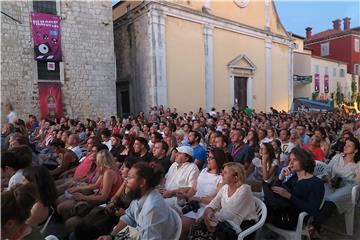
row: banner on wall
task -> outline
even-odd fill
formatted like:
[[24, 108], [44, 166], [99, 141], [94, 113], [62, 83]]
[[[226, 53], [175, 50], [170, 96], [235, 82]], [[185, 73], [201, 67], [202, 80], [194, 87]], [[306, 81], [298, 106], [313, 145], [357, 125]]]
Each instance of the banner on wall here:
[[315, 73], [314, 77], [315, 81], [315, 92], [319, 92], [320, 88], [320, 79], [319, 74]]
[[55, 119], [61, 118], [63, 115], [62, 97], [61, 92], [61, 84], [59, 83], [41, 82], [38, 83], [39, 93], [39, 102], [41, 114], [42, 118]]
[[35, 12], [32, 12], [32, 35], [34, 43], [34, 56], [35, 60], [48, 61], [61, 61], [62, 57], [61, 52], [61, 46], [60, 23], [60, 17], [55, 15]]
[[324, 92], [327, 93], [329, 92], [329, 77], [326, 73], [324, 76]]

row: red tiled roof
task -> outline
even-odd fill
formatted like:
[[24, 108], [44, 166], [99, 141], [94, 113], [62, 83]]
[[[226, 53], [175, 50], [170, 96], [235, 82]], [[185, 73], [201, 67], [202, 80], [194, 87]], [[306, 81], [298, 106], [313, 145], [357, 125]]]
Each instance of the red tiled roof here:
[[359, 33], [360, 27], [357, 27], [346, 30], [342, 31], [344, 30], [329, 29], [325, 31], [312, 35], [311, 38], [303, 40], [305, 44], [315, 42], [319, 40], [328, 39], [334, 37], [336, 37], [349, 34], [356, 32]]
[[342, 30], [330, 29], [325, 31], [312, 35], [310, 39], [306, 39], [309, 40], [314, 40], [327, 37], [332, 35], [337, 34], [342, 32]]

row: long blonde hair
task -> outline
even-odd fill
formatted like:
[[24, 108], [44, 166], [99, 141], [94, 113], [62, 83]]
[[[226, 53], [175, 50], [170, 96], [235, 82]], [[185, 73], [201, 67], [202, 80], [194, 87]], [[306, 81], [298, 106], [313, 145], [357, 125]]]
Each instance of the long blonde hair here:
[[108, 150], [105, 149], [98, 152], [96, 158], [96, 163], [97, 167], [101, 173], [102, 172], [103, 172], [105, 168], [106, 168], [116, 169], [116, 164], [114, 159], [112, 155], [109, 150]]
[[242, 164], [234, 162], [230, 162], [225, 164], [224, 163], [224, 168], [226, 167], [230, 169], [236, 177], [237, 176], [238, 176], [238, 180], [235, 185], [238, 187], [240, 187], [244, 182], [245, 184], [246, 177], [246, 173], [244, 168]]

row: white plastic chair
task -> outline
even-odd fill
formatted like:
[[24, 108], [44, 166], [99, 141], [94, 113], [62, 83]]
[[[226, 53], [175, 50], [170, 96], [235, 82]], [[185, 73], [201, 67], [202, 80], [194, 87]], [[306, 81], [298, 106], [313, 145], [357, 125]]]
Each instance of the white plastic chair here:
[[58, 240], [60, 239], [53, 235], [49, 235], [45, 237], [45, 240]]
[[176, 217], [177, 219], [178, 225], [176, 231], [176, 232], [174, 240], [179, 240], [181, 235], [182, 229], [182, 221], [180, 216], [177, 211], [170, 207], [171, 210]]
[[[54, 213], [55, 212], [53, 208], [50, 209], [51, 213], [48, 217], [46, 221], [42, 227], [40, 231], [40, 232], [42, 235], [45, 231]], [[52, 236], [51, 234], [50, 236]]]
[[355, 208], [359, 195], [359, 185], [357, 185], [352, 188], [352, 200], [351, 198], [352, 205], [351, 209], [348, 210], [350, 211], [345, 212], [344, 217], [345, 215], [345, 219], [346, 231], [347, 235], [353, 235], [354, 219], [355, 212]]
[[242, 240], [247, 236], [248, 236], [259, 229], [264, 225], [267, 215], [267, 209], [265, 204], [260, 199], [256, 198], [254, 198], [255, 201], [256, 211], [258, 218], [258, 222], [254, 225], [247, 229], [241, 232], [238, 236], [238, 240]]
[[286, 230], [273, 226], [275, 225], [269, 224], [265, 224], [266, 227], [272, 231], [282, 236], [287, 240], [301, 240], [302, 238], [300, 237], [305, 236], [308, 238], [306, 239], [311, 239], [310, 236], [307, 226], [303, 224], [304, 218], [308, 215], [306, 212], [302, 212], [299, 214], [297, 226], [295, 231]]

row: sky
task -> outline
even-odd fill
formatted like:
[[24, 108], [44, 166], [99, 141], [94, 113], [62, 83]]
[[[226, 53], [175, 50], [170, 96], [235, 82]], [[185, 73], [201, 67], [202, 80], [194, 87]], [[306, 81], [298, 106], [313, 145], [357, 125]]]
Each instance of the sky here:
[[[302, 1], [296, 0], [275, 0], [276, 7], [282, 23], [287, 31], [294, 33], [301, 36], [305, 36], [305, 28], [311, 25], [313, 34], [332, 28], [332, 21], [336, 19], [342, 19], [346, 17], [350, 17], [350, 28], [360, 26], [360, 0], [319, 0], [315, 1], [307, 0]], [[112, 0], [113, 4], [117, 3], [120, 0]], [[253, 2], [257, 0], [249, 0]]]
[[360, 27], [360, 0], [344, 1], [339, 0], [335, 1], [324, 0], [322, 1], [313, 1], [279, 0], [275, 0], [276, 8], [282, 23], [287, 31], [292, 32], [301, 36], [305, 36], [305, 28], [311, 25], [313, 34], [329, 29], [333, 27], [332, 21], [336, 19], [342, 19], [346, 17], [350, 17], [350, 27]]

